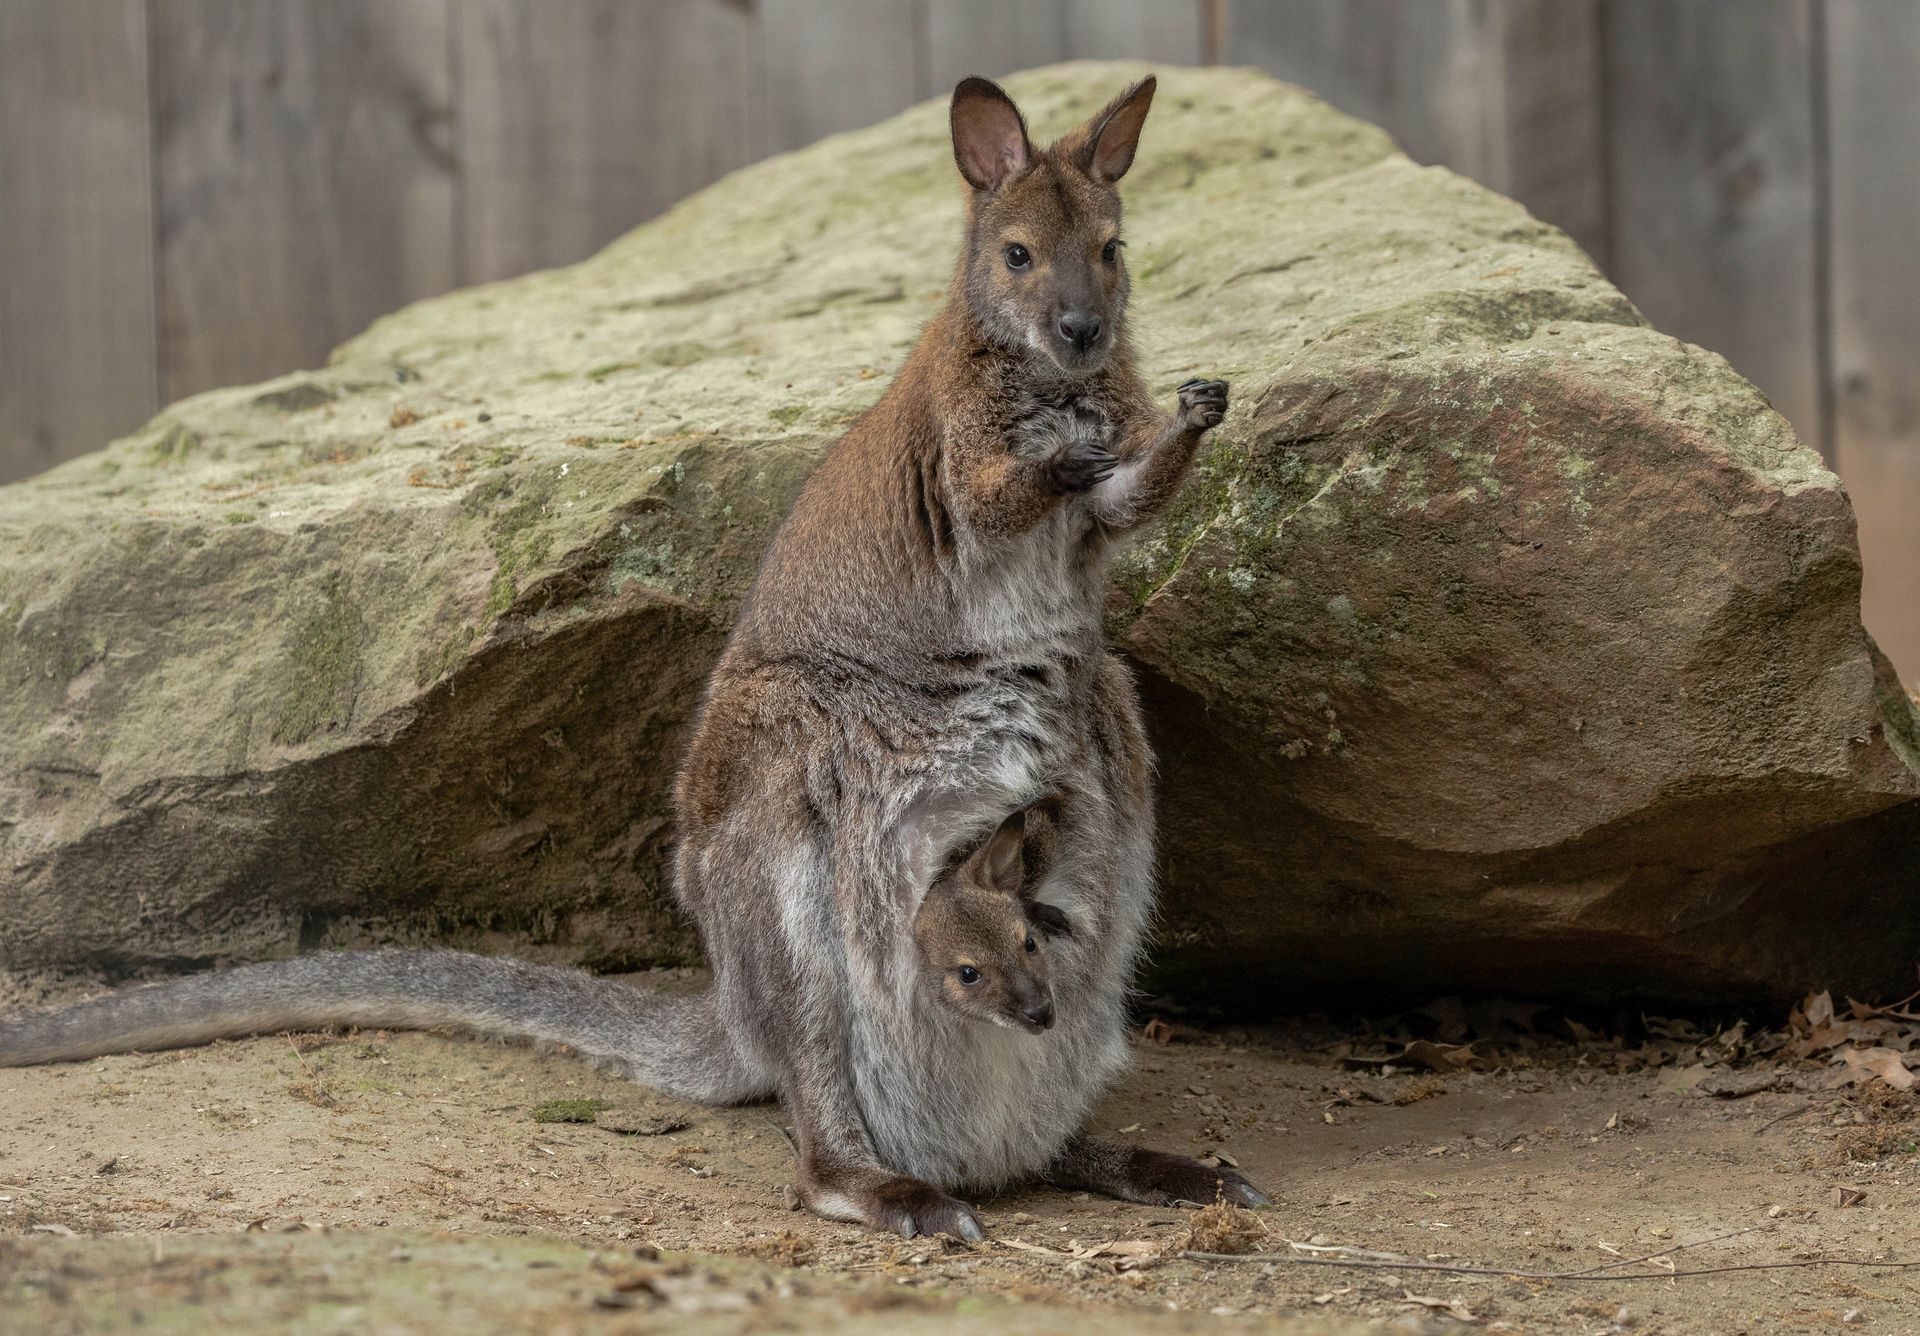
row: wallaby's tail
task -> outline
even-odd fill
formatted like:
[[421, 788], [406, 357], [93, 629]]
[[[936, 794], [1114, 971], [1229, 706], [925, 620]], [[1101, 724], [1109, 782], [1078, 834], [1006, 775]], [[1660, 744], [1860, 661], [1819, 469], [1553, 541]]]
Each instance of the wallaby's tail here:
[[0, 1067], [75, 1060], [115, 1053], [169, 1049], [257, 1033], [342, 1026], [403, 1029], [456, 1027], [486, 1036], [571, 1046], [588, 1058], [665, 1092], [708, 1103], [738, 1102], [770, 1093], [740, 1061], [719, 1017], [711, 990], [687, 995], [656, 994], [574, 970], [450, 951], [387, 951], [315, 955], [243, 966], [114, 993], [64, 1009], [0, 1019]]

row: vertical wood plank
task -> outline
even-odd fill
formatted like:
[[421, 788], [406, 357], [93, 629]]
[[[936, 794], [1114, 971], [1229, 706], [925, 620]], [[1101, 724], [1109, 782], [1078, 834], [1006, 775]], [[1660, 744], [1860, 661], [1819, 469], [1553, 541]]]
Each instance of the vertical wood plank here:
[[1498, 75], [1491, 87], [1500, 104], [1488, 127], [1495, 138], [1487, 183], [1524, 204], [1538, 216], [1562, 228], [1605, 268], [1611, 262], [1611, 239], [1605, 155], [1604, 75], [1600, 0], [1498, 0]]
[[1191, 65], [1203, 60], [1202, 0], [921, 0], [926, 51], [921, 65], [926, 74], [922, 96], [938, 96], [970, 73], [995, 78], [1026, 68], [1069, 59], [1131, 59]]
[[1598, 257], [1608, 252], [1600, 104], [1602, 68], [1596, 0], [1234, 0], [1227, 10], [1224, 60], [1252, 64], [1313, 91], [1336, 107], [1387, 129], [1416, 161], [1443, 164], [1519, 200]]
[[447, 0], [154, 0], [151, 32], [164, 397], [318, 364], [335, 344], [405, 302], [452, 287], [455, 271]]
[[1069, 57], [1063, 0], [921, 0], [926, 47], [923, 96], [933, 96], [951, 89], [961, 78], [972, 75], [996, 78], [1027, 67], [1057, 62]]
[[0, 6], [0, 484], [29, 474], [100, 445], [136, 426], [157, 407], [145, 9], [143, 0], [8, 0]]
[[1826, 12], [1831, 159], [1830, 173], [1831, 307], [1834, 430], [1837, 465], [1855, 505], [1865, 566], [1863, 605], [1867, 625], [1909, 685], [1920, 684], [1920, 155], [1920, 9], [1906, 0], [1831, 0]]
[[461, 282], [485, 281], [584, 258], [616, 236], [748, 160], [750, 89], [759, 76], [757, 30], [751, 9], [736, 0], [464, 0], [453, 9], [459, 110]]
[[1224, 57], [1227, 63], [1254, 64], [1282, 79], [1306, 87], [1336, 107], [1385, 128], [1418, 162], [1443, 163], [1474, 175], [1486, 159], [1486, 48], [1476, 6], [1469, 0], [1236, 0], [1229, 6]]
[[1068, 57], [1079, 59], [1138, 59], [1182, 65], [1204, 64], [1204, 10], [1207, 0], [1064, 0], [1065, 44]]
[[1613, 231], [1613, 277], [1657, 327], [1726, 355], [1736, 369], [1760, 386], [1806, 441], [1819, 446], [1822, 418], [1818, 366], [1819, 322], [1814, 227], [1816, 209], [1811, 24], [1807, 0], [1749, 0], [1735, 7], [1696, 0], [1611, 0], [1606, 15], [1608, 145]]
[[874, 123], [913, 104], [924, 81], [919, 71], [919, 6], [895, 0], [759, 0], [764, 88], [753, 134], [756, 157], [800, 147], [825, 135]]

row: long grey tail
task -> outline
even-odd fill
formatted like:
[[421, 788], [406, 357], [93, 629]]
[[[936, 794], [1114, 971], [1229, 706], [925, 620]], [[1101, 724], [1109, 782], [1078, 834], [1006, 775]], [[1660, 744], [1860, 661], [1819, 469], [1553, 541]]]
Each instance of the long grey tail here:
[[401, 1029], [452, 1027], [490, 1037], [570, 1046], [592, 1061], [668, 1093], [707, 1103], [730, 1103], [763, 1096], [769, 1090], [742, 1064], [718, 1013], [712, 990], [683, 995], [653, 993], [574, 970], [444, 950], [320, 954], [237, 967], [108, 994], [73, 1007], [0, 1019], [0, 1066], [14, 1066], [183, 1047], [252, 1034], [342, 1026]]

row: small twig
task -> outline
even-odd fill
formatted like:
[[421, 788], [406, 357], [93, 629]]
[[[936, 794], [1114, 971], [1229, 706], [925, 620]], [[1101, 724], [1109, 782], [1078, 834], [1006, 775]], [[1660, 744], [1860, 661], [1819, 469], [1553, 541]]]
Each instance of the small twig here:
[[1755, 1130], [1754, 1135], [1758, 1136], [1763, 1134], [1778, 1124], [1803, 1115], [1808, 1112], [1822, 1107], [1822, 1100], [1816, 1099], [1801, 1106], [1778, 1115]]
[[1612, 1270], [1646, 1263], [1665, 1256], [1756, 1232], [1770, 1231], [1778, 1227], [1773, 1222], [1765, 1222], [1688, 1243], [1677, 1244], [1658, 1251], [1634, 1258], [1624, 1258], [1578, 1271], [1560, 1274], [1568, 1277], [1598, 1274]]
[[288, 1044], [290, 1051], [313, 1084], [318, 1088], [320, 1081], [314, 1070], [307, 1062], [298, 1047], [291, 1032], [283, 1032], [281, 1036]]
[[787, 1128], [774, 1120], [770, 1118], [765, 1120], [785, 1141], [796, 1160], [800, 1158], [800, 1153], [793, 1135]]

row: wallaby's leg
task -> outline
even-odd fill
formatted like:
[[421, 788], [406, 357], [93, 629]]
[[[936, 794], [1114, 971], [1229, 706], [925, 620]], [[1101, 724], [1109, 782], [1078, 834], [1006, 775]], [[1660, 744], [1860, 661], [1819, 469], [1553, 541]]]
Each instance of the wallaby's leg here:
[[1272, 1204], [1269, 1197], [1232, 1168], [1209, 1167], [1192, 1158], [1120, 1144], [1078, 1133], [1066, 1144], [1045, 1173], [1046, 1179], [1055, 1186], [1093, 1191], [1125, 1200], [1163, 1207], [1182, 1201], [1205, 1206], [1220, 1198], [1234, 1205], [1250, 1207]]
[[1136, 442], [1124, 459], [1093, 491], [1094, 513], [1108, 529], [1123, 533], [1157, 516], [1171, 500], [1184, 479], [1202, 435], [1223, 421], [1228, 401], [1228, 384], [1215, 380], [1189, 380], [1178, 388], [1179, 406], [1174, 415], [1147, 428], [1151, 439], [1143, 446]]
[[890, 1230], [908, 1238], [943, 1233], [974, 1242], [985, 1235], [971, 1207], [921, 1180], [892, 1172], [880, 1164], [854, 1101], [853, 1091], [840, 1062], [828, 1051], [792, 1053], [783, 1085], [783, 1099], [794, 1122], [800, 1163], [798, 1188], [802, 1202], [820, 1216]]

